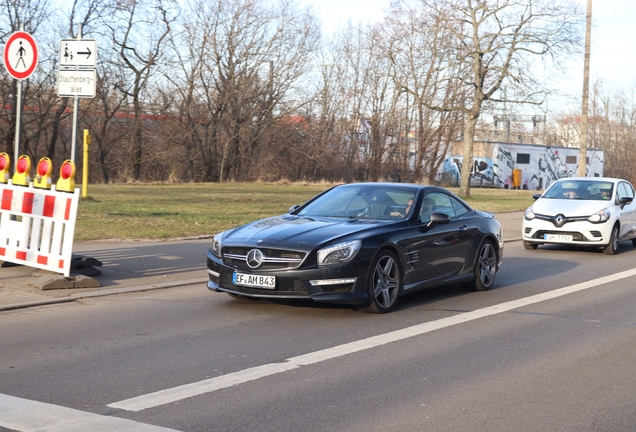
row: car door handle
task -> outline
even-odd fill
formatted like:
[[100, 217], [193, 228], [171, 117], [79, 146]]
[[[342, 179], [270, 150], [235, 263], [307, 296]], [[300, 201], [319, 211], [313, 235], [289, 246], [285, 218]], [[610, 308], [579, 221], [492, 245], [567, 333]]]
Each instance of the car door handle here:
[[469, 230], [467, 226], [466, 225], [462, 225], [462, 226], [458, 228], [458, 231], [463, 234], [464, 233], [468, 232]]

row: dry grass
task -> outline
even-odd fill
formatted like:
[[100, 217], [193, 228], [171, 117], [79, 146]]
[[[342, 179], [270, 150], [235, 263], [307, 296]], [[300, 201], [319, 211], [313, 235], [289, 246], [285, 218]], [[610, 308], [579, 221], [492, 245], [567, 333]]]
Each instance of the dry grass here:
[[[76, 241], [115, 239], [170, 239], [186, 237], [209, 236], [228, 228], [240, 225], [253, 220], [286, 212], [293, 204], [300, 204], [332, 185], [328, 183], [295, 183], [285, 181], [274, 183], [257, 182], [253, 183], [161, 184], [143, 184], [89, 185], [88, 197], [80, 201], [75, 237]], [[524, 210], [531, 204], [533, 191], [526, 191], [495, 189], [473, 189], [467, 202], [476, 209], [491, 211], [497, 213]]]

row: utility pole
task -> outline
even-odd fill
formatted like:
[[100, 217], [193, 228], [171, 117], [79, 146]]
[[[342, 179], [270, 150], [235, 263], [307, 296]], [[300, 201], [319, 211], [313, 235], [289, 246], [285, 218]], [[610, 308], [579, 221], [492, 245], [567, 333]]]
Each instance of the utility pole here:
[[582, 177], [586, 175], [588, 124], [589, 87], [589, 75], [591, 35], [592, 13], [592, 0], [588, 0], [587, 8], [586, 29], [585, 51], [583, 85], [582, 104], [580, 138], [580, 148], [578, 166], [578, 175]]

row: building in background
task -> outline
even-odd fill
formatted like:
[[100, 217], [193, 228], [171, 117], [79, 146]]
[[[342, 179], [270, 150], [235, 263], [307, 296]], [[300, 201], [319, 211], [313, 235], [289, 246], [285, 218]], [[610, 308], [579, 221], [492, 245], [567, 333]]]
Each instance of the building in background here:
[[[519, 144], [500, 142], [475, 142], [473, 154], [473, 166], [471, 172], [471, 187], [489, 187], [542, 190], [559, 178], [576, 176], [579, 163], [579, 148], [547, 146], [532, 144]], [[444, 161], [443, 166], [437, 177], [441, 184], [458, 187], [463, 160], [462, 153], [462, 143], [454, 143], [449, 154]], [[604, 150], [587, 149], [586, 176], [593, 177], [603, 177], [604, 163]]]

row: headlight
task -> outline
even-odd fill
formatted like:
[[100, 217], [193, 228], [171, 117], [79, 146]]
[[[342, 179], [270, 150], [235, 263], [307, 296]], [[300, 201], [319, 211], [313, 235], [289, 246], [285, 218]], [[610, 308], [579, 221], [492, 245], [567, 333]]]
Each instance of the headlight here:
[[535, 217], [535, 215], [531, 206], [526, 210], [524, 214], [524, 218], [527, 220], [533, 220]]
[[319, 266], [339, 264], [348, 262], [352, 260], [360, 249], [361, 245], [361, 241], [352, 241], [338, 244], [319, 250], [317, 254], [317, 262]]
[[611, 214], [609, 210], [606, 208], [604, 209], [599, 211], [588, 217], [587, 220], [592, 223], [601, 223], [605, 222], [609, 219]]
[[221, 259], [222, 240], [224, 233], [225, 232], [223, 232], [214, 236], [210, 250], [213, 255]]

